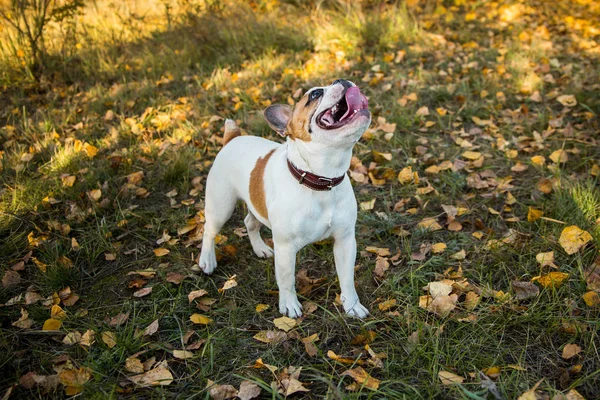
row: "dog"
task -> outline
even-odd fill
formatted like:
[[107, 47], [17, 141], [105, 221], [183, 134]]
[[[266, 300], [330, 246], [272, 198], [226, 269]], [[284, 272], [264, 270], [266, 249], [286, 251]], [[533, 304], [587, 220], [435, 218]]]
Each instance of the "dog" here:
[[[285, 145], [254, 136], [242, 136], [234, 121], [226, 119], [223, 147], [217, 155], [207, 178], [205, 200], [205, 221], [199, 266], [204, 273], [210, 274], [216, 269], [215, 237], [232, 214], [238, 200], [244, 200], [249, 211], [244, 221], [253, 250], [259, 258], [274, 257], [276, 278], [279, 290], [279, 312], [295, 319], [303, 314], [295, 289], [296, 253], [306, 245], [333, 237], [335, 266], [341, 288], [341, 301], [347, 315], [363, 318], [368, 315], [368, 310], [360, 303], [354, 284], [354, 269], [356, 254], [355, 226], [357, 218], [357, 204], [351, 183], [347, 174], [351, 160], [353, 147], [370, 125], [371, 117], [367, 99], [356, 85], [348, 80], [337, 79], [329, 86], [313, 88], [306, 92], [293, 108], [287, 105], [271, 105], [264, 112], [264, 116], [271, 128], [286, 139]], [[274, 247], [270, 247], [261, 239], [260, 228], [264, 225], [271, 229]]]

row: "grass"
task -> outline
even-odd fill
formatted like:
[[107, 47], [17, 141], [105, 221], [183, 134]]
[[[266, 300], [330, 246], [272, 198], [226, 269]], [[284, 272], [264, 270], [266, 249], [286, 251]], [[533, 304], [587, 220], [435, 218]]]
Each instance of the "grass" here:
[[[258, 358], [278, 368], [301, 367], [308, 398], [516, 398], [539, 383], [538, 394], [550, 397], [574, 389], [590, 400], [599, 396], [598, 309], [587, 305], [581, 296], [590, 290], [585, 277], [599, 255], [600, 223], [598, 116], [600, 110], [598, 33], [591, 22], [600, 12], [595, 3], [559, 1], [550, 9], [542, 1], [504, 3], [426, 2], [393, 3], [372, 1], [352, 2], [149, 2], [137, 5], [100, 2], [87, 8], [77, 23], [77, 46], [64, 54], [56, 27], [49, 29], [48, 53], [52, 61], [39, 82], [32, 82], [20, 58], [11, 53], [7, 31], [0, 31], [0, 105], [0, 274], [25, 259], [20, 283], [0, 291], [0, 304], [33, 290], [46, 300], [67, 286], [81, 298], [72, 306], [61, 305], [67, 314], [59, 333], [42, 332], [44, 321], [50, 317], [50, 302], [1, 306], [0, 346], [0, 388], [12, 389], [12, 397], [64, 397], [64, 386], [25, 388], [18, 380], [29, 372], [50, 377], [62, 368], [88, 368], [92, 376], [81, 389], [85, 398], [208, 398], [207, 381], [238, 386], [245, 379], [260, 385], [263, 398], [284, 398], [271, 385], [276, 377], [266, 369], [252, 368]], [[266, 344], [253, 338], [259, 331], [274, 330], [273, 320], [279, 316], [273, 262], [256, 258], [246, 237], [238, 237], [245, 213], [241, 204], [223, 231], [218, 270], [210, 277], [190, 272], [199, 251], [205, 178], [220, 145], [223, 118], [233, 118], [250, 134], [277, 140], [260, 114], [270, 103], [292, 101], [295, 91], [329, 83], [340, 76], [352, 79], [368, 95], [374, 124], [355, 148], [355, 155], [381, 184], [353, 182], [358, 203], [376, 199], [375, 209], [358, 211], [356, 288], [373, 315], [363, 321], [346, 318], [335, 300], [339, 292], [330, 241], [311, 245], [299, 252], [298, 267], [320, 282], [300, 298], [318, 305], [280, 344]], [[465, 279], [481, 291], [480, 303], [471, 311], [460, 304], [447, 318], [418, 307], [426, 285], [460, 269]], [[364, 364], [368, 374], [382, 381], [377, 390], [346, 388], [354, 380], [342, 373], [353, 366], [334, 361], [327, 352], [364, 361], [370, 358], [364, 345], [352, 343], [355, 336], [375, 331], [371, 349], [384, 355], [382, 368]], [[536, 254], [554, 250], [556, 269], [569, 275], [561, 287], [544, 287], [531, 299], [517, 301], [511, 281], [526, 281], [554, 270], [537, 263]], [[137, 353], [140, 360], [166, 361], [175, 381], [167, 386], [133, 387], [126, 360]], [[571, 256], [558, 243], [564, 226], [575, 225], [591, 234], [590, 244]], [[400, 253], [382, 279], [374, 275], [376, 256], [365, 250], [369, 245]], [[96, 331], [92, 346], [62, 344], [66, 333]], [[215, 302], [201, 310], [187, 300], [188, 293], [204, 288]], [[443, 205], [462, 207], [461, 230], [451, 232]], [[173, 350], [184, 349], [184, 334], [194, 332], [188, 344], [204, 340], [189, 359], [174, 358]], [[465, 378], [461, 385], [444, 385], [437, 376], [443, 370]], [[311, 357], [300, 339], [318, 333], [317, 354]], [[420, 181], [401, 184], [396, 175], [410, 165]], [[418, 258], [421, 247], [444, 242], [446, 251]], [[466, 149], [484, 154], [483, 164], [464, 164]], [[568, 360], [561, 356], [566, 344], [578, 344], [583, 352]], [[433, 232], [417, 225], [426, 217], [435, 218], [443, 228]], [[519, 233], [514, 241], [496, 248], [488, 242], [504, 238], [511, 229]], [[193, 325], [188, 318], [197, 312], [214, 320], [209, 326]], [[28, 330], [14, 325], [25, 308], [34, 324]], [[556, 99], [563, 94], [573, 94], [579, 104], [565, 108]], [[565, 149], [569, 161], [557, 164], [549, 157], [556, 150]], [[544, 218], [528, 222], [528, 208], [542, 209]], [[158, 318], [159, 330], [147, 337], [139, 333]], [[125, 323], [116, 326], [109, 321], [120, 313], [130, 313]], [[138, 288], [152, 286], [152, 294], [139, 298], [132, 295]], [[129, 273], [149, 268], [157, 273], [152, 279]], [[432, 174], [428, 168], [449, 161], [454, 166]], [[544, 178], [552, 183], [551, 193], [543, 193], [537, 184]], [[117, 343], [109, 348], [100, 335], [113, 332]], [[239, 286], [218, 292], [234, 274]], [[380, 303], [395, 298], [396, 306], [381, 312]], [[171, 252], [158, 259], [152, 250], [165, 246]], [[171, 272], [186, 276], [181, 283], [168, 282]], [[177, 234], [192, 220], [199, 224], [193, 231]], [[546, 157], [543, 166], [531, 160], [536, 154]], [[386, 136], [386, 123], [395, 124], [394, 134]], [[270, 306], [264, 313], [255, 311], [258, 303]], [[70, 176], [76, 177], [71, 187], [63, 182]], [[93, 201], [92, 190], [100, 190], [101, 197]], [[464, 249], [465, 260], [453, 256]], [[390, 161], [375, 153], [390, 153]]]

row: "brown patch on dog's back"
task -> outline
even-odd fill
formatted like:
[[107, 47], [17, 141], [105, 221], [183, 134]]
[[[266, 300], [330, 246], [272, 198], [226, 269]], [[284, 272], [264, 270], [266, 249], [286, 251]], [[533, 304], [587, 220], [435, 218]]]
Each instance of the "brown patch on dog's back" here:
[[264, 188], [264, 172], [268, 161], [276, 149], [273, 149], [264, 156], [257, 159], [255, 166], [250, 174], [249, 189], [249, 196], [252, 204], [256, 210], [263, 218], [268, 219], [268, 211], [266, 205], [266, 196]]
[[292, 138], [308, 142], [311, 141], [311, 136], [309, 132], [310, 122], [312, 116], [319, 102], [314, 101], [310, 104], [306, 104], [308, 100], [308, 96], [306, 94], [295, 107], [290, 121], [287, 126], [286, 130], [286, 134]]

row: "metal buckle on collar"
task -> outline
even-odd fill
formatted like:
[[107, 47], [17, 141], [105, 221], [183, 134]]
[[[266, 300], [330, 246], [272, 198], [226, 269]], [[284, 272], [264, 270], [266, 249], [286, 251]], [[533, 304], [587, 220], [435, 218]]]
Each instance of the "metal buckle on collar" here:
[[321, 177], [319, 177], [319, 180], [326, 181], [330, 184], [327, 186], [330, 191], [333, 187], [333, 179]]
[[303, 173], [300, 178], [299, 180], [299, 184], [302, 184], [304, 180], [304, 179], [307, 174], [308, 173], [304, 172]]

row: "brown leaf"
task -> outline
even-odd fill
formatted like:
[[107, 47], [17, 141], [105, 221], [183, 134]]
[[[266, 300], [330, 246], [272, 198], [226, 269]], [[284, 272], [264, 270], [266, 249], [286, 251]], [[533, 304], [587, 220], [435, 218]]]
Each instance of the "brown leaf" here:
[[149, 325], [145, 329], [142, 334], [144, 336], [150, 336], [157, 332], [159, 325], [158, 319], [156, 319]]
[[301, 339], [305, 347], [305, 352], [311, 357], [315, 357], [318, 353], [318, 349], [314, 343], [319, 340], [318, 334], [314, 334], [307, 337]]
[[219, 293], [223, 293], [225, 291], [237, 286], [238, 284], [236, 280], [236, 275], [230, 277], [224, 284], [222, 288], [218, 289]]
[[216, 385], [213, 381], [209, 379], [207, 385], [211, 399], [216, 400], [223, 400], [235, 398], [239, 394], [236, 388], [231, 385]]
[[538, 297], [539, 293], [539, 289], [537, 286], [530, 282], [512, 281], [511, 284], [512, 288], [515, 293], [515, 297], [517, 300], [521, 300]]
[[20, 283], [21, 279], [19, 273], [13, 270], [7, 270], [4, 275], [2, 279], [2, 283], [4, 288], [7, 289], [16, 286]]
[[110, 318], [108, 324], [113, 327], [119, 326], [125, 323], [129, 317], [129, 312], [125, 313], [121, 313], [114, 317]]
[[82, 336], [80, 341], [80, 345], [90, 347], [95, 341], [95, 331], [91, 330], [88, 329]]
[[376, 261], [376, 265], [374, 271], [373, 271], [376, 276], [380, 278], [384, 277], [385, 273], [389, 268], [390, 264], [387, 258], [382, 257], [378, 256]]
[[255, 383], [247, 380], [241, 381], [239, 392], [238, 390], [237, 397], [241, 400], [250, 400], [259, 396], [262, 389]]
[[153, 250], [154, 254], [158, 257], [161, 257], [166, 255], [170, 253], [170, 250], [169, 250], [165, 248], [158, 248]]
[[29, 314], [28, 311], [23, 308], [21, 308], [21, 317], [16, 321], [12, 323], [12, 326], [18, 327], [24, 329], [30, 329], [34, 322], [33, 320], [29, 318]]
[[143, 288], [133, 293], [133, 296], [138, 298], [143, 297], [152, 293], [152, 291], [153, 287], [145, 287], [147, 288]]
[[194, 299], [207, 295], [208, 293], [207, 291], [203, 289], [199, 289], [191, 292], [188, 294], [188, 300], [190, 304], [191, 304]]
[[166, 280], [169, 282], [176, 284], [181, 284], [181, 282], [187, 277], [179, 273], [173, 272], [169, 272], [166, 277]]

